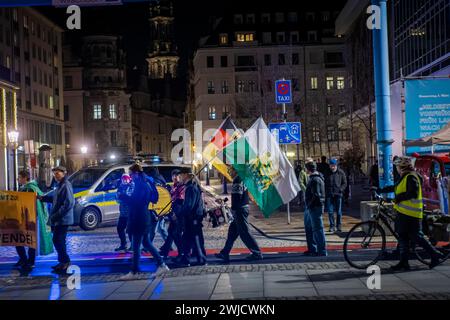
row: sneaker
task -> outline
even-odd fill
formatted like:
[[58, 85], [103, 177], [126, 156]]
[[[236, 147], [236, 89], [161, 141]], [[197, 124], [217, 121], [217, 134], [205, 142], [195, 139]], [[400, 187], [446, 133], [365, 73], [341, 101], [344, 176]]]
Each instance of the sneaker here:
[[250, 261], [256, 261], [264, 259], [262, 258], [264, 257], [260, 254], [252, 254], [248, 256], [245, 259], [245, 260]]
[[330, 233], [333, 233], [337, 230], [333, 227], [330, 227], [329, 230]]
[[126, 251], [127, 249], [127, 247], [126, 246], [122, 246], [122, 245], [114, 249], [115, 252]]
[[315, 256], [322, 257], [328, 256], [329, 255], [325, 252], [326, 253], [319, 253], [315, 254]]
[[134, 280], [138, 278], [138, 273], [130, 272], [129, 273], [125, 275], [120, 277], [119, 280], [120, 281], [127, 281]]
[[157, 269], [155, 273], [155, 276], [159, 276], [169, 271], [170, 271], [170, 270], [166, 264], [161, 264], [163, 265], [160, 265]]
[[229, 260], [229, 256], [224, 254], [220, 252], [221, 253], [217, 253], [216, 252], [215, 257], [224, 261], [225, 262], [229, 262], [230, 258]]

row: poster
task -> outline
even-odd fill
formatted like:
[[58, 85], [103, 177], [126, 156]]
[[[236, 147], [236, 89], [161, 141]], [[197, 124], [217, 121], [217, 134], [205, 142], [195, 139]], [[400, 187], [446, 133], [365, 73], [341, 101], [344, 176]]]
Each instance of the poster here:
[[25, 246], [37, 249], [37, 233], [36, 210], [36, 197], [35, 193], [27, 192], [0, 191], [0, 246]]
[[[450, 79], [444, 78], [442, 79], [432, 79], [406, 80], [405, 84], [406, 96], [405, 115], [406, 135], [405, 140], [415, 140], [432, 134], [438, 131], [450, 121]], [[407, 147], [407, 154], [411, 154], [415, 152], [422, 153], [431, 153], [431, 147]], [[435, 152], [446, 152], [450, 151], [450, 146], [438, 145], [434, 147]]]

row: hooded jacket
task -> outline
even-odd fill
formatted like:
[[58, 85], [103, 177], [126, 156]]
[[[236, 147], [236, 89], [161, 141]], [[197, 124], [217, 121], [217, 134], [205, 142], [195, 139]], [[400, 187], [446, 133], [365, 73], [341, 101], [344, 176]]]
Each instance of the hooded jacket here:
[[306, 189], [305, 196], [305, 200], [307, 208], [323, 207], [325, 200], [325, 187], [324, 178], [322, 174], [317, 171], [309, 175], [308, 183]]
[[181, 207], [181, 211], [184, 217], [191, 219], [203, 219], [203, 210], [204, 208], [203, 203], [202, 192], [200, 187], [198, 183], [193, 179], [188, 181], [185, 185], [183, 206]]
[[49, 223], [53, 226], [70, 226], [74, 224], [74, 217], [73, 210], [75, 203], [72, 186], [67, 177], [64, 177], [57, 185], [51, 196], [44, 196], [41, 201], [48, 202], [52, 202], [52, 208], [49, 217]]

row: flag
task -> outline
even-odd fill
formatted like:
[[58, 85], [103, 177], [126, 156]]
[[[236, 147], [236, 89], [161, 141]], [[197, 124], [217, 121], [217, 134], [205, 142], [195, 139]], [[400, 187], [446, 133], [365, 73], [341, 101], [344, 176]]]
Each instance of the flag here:
[[259, 118], [242, 137], [225, 147], [222, 152], [226, 158], [226, 163], [231, 164], [243, 181], [248, 190], [263, 213], [266, 218], [282, 205], [287, 203], [294, 199], [300, 190], [300, 187], [295, 175], [295, 171], [283, 152], [281, 151], [277, 142], [267, 127], [262, 118]]
[[210, 142], [205, 148], [202, 155], [204, 159], [208, 162], [230, 181], [232, 180], [227, 170], [228, 166], [224, 162], [224, 157], [215, 157], [219, 152], [232, 141], [242, 136], [238, 129], [229, 115], [222, 123], [215, 133]]

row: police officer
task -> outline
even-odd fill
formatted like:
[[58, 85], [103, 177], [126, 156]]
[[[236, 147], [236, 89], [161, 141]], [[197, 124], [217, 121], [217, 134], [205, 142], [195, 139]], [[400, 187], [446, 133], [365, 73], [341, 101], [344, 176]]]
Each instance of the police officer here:
[[[117, 195], [117, 199], [119, 203], [119, 210], [120, 214], [117, 226], [117, 232], [119, 236], [120, 242], [120, 246], [114, 250], [117, 252], [122, 251], [127, 251], [127, 244], [126, 229], [128, 221], [129, 211], [129, 206], [127, 203], [127, 198], [129, 197], [129, 193], [131, 189], [131, 177], [127, 174], [123, 174], [121, 178], [121, 182], [118, 188]], [[131, 234], [129, 234], [130, 242], [131, 244]], [[132, 247], [130, 247], [131, 252]]]
[[228, 262], [230, 253], [234, 243], [239, 236], [240, 238], [251, 252], [251, 255], [246, 258], [248, 261], [259, 260], [263, 258], [261, 251], [256, 241], [249, 231], [248, 214], [249, 216], [249, 200], [248, 191], [242, 180], [231, 166], [229, 170], [230, 175], [233, 179], [232, 190], [232, 210], [234, 219], [229, 227], [227, 239], [224, 247], [221, 252], [214, 255], [218, 258]]
[[379, 190], [380, 193], [388, 193], [395, 192], [394, 208], [397, 213], [396, 224], [396, 230], [399, 236], [400, 263], [390, 268], [394, 271], [404, 270], [406, 271], [410, 270], [409, 261], [409, 256], [410, 246], [414, 249], [416, 242], [431, 255], [430, 270], [441, 262], [444, 255], [434, 248], [424, 236], [422, 229], [423, 208], [422, 187], [422, 178], [414, 169], [411, 158], [407, 157], [399, 157], [393, 162], [400, 176], [398, 183], [393, 186], [389, 186]]

